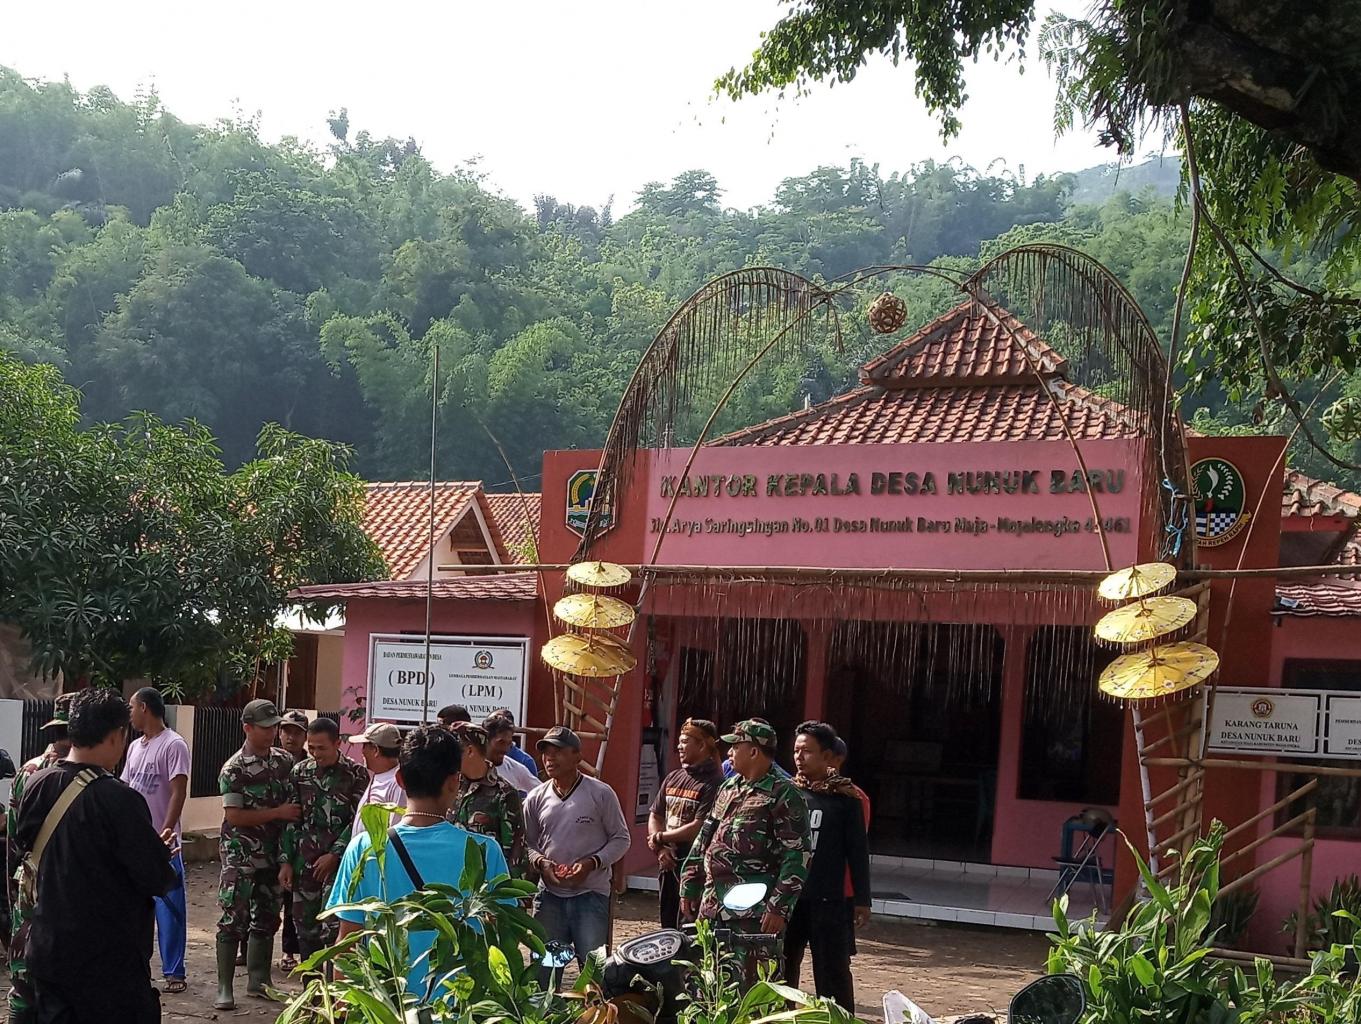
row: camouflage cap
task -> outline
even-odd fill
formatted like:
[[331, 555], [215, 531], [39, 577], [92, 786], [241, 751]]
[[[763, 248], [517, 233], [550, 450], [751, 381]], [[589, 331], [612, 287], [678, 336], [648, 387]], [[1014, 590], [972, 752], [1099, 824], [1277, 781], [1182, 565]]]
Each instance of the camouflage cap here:
[[749, 742], [765, 749], [773, 749], [777, 742], [777, 735], [775, 730], [769, 723], [762, 719], [748, 719], [740, 722], [735, 725], [732, 732], [721, 737], [724, 742], [730, 744]]
[[456, 722], [449, 728], [460, 738], [480, 748], [485, 750], [489, 740], [488, 731], [481, 726], [468, 722]]
[[56, 727], [66, 728], [69, 724], [70, 708], [75, 694], [60, 694], [55, 697], [54, 704], [53, 717], [40, 728], [44, 730]]
[[242, 710], [241, 719], [242, 723], [265, 727], [270, 727], [278, 725], [281, 719], [274, 702], [264, 699], [256, 699], [247, 703]]
[[280, 723], [281, 727], [294, 727], [306, 731], [310, 723], [305, 713], [300, 710], [292, 709], [283, 712]]

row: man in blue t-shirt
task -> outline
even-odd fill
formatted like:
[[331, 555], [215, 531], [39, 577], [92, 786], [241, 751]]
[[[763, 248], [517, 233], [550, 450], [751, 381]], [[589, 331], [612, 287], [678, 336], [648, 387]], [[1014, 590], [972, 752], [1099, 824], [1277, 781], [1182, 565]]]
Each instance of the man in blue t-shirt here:
[[[486, 862], [486, 880], [509, 874], [505, 857], [495, 840], [469, 832], [445, 820], [445, 816], [458, 797], [462, 745], [456, 734], [433, 724], [410, 731], [401, 744], [397, 779], [407, 796], [403, 817], [394, 825], [396, 840], [390, 839], [382, 873], [375, 858], [364, 858], [371, 845], [367, 832], [354, 835], [341, 862], [328, 904], [332, 907], [373, 897], [391, 902], [419, 888], [394, 846], [400, 842], [422, 882], [459, 886], [470, 838], [478, 845]], [[409, 937], [410, 966], [407, 977], [407, 990], [423, 999], [429, 985], [432, 967], [427, 958], [434, 941], [434, 932], [412, 932]], [[360, 930], [365, 918], [362, 911], [341, 911], [339, 938]], [[437, 979], [444, 975], [440, 965], [432, 965]]]

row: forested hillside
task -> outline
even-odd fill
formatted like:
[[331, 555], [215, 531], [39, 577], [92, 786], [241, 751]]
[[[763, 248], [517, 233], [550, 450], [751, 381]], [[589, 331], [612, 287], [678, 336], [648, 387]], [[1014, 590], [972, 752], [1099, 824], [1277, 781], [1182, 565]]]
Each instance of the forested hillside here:
[[[509, 475], [485, 428], [496, 434], [523, 480], [534, 482], [543, 447], [598, 446], [637, 357], [675, 305], [712, 275], [749, 264], [775, 265], [829, 278], [870, 263], [947, 261], [961, 267], [1020, 239], [1052, 238], [1080, 246], [1126, 281], [1166, 337], [1187, 233], [1167, 194], [1171, 161], [1150, 170], [1021, 179], [928, 162], [892, 171], [858, 162], [787, 178], [766, 206], [746, 211], [724, 209], [721, 183], [701, 169], [643, 187], [626, 216], [541, 195], [527, 212], [472, 172], [434, 170], [413, 140], [376, 139], [350, 125], [344, 110], [330, 115], [331, 143], [321, 152], [292, 140], [267, 145], [250, 119], [197, 127], [175, 119], [152, 93], [126, 102], [99, 88], [83, 95], [62, 83], [34, 84], [0, 67], [0, 347], [55, 364], [83, 394], [87, 421], [120, 419], [132, 410], [148, 410], [171, 422], [193, 417], [215, 432], [229, 462], [251, 457], [257, 432], [267, 422], [354, 445], [356, 470], [371, 478], [421, 476], [428, 458], [430, 347], [437, 340], [441, 350], [442, 475], [502, 483]], [[845, 351], [835, 351], [828, 336], [809, 360], [768, 367], [751, 381], [729, 414], [731, 425], [774, 415], [842, 390], [878, 344], [857, 316], [845, 318]], [[918, 324], [956, 300], [936, 279], [895, 281]], [[1242, 420], [1216, 393], [1187, 403], [1211, 406], [1220, 428]]]

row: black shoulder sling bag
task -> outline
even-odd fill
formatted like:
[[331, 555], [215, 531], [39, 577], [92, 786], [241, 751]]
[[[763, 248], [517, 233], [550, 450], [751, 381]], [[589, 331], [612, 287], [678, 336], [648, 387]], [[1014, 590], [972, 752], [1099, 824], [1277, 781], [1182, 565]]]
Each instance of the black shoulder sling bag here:
[[419, 890], [425, 887], [424, 880], [416, 867], [395, 826], [388, 828], [387, 834], [390, 846], [395, 850], [415, 888]]

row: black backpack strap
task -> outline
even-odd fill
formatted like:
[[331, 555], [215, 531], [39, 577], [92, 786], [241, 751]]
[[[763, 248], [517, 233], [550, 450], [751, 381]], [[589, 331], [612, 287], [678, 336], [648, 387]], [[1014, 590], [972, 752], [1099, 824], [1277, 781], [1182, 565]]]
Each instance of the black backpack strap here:
[[413, 884], [416, 889], [423, 889], [425, 885], [423, 878], [416, 867], [395, 826], [388, 828], [387, 835], [390, 846], [396, 852]]

